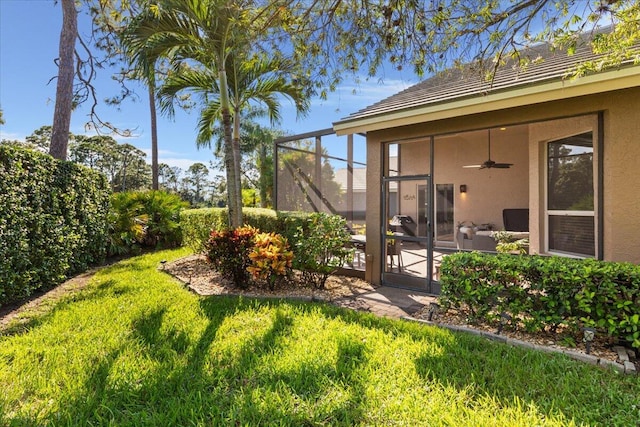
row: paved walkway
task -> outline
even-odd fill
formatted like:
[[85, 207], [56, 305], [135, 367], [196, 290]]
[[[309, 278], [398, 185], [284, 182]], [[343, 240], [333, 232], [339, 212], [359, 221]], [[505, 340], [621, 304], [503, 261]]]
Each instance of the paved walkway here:
[[392, 318], [400, 318], [404, 316], [411, 316], [430, 303], [436, 301], [436, 297], [431, 295], [411, 290], [383, 286], [370, 292], [360, 294], [354, 297], [348, 297], [334, 302], [338, 305], [356, 309], [369, 311], [377, 315]]

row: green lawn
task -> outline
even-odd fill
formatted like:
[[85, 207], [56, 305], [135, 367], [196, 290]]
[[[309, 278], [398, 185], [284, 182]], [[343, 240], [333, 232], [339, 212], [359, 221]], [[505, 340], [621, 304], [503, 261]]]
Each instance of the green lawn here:
[[382, 319], [321, 304], [226, 297], [199, 298], [157, 269], [160, 260], [184, 256], [184, 249], [147, 255], [124, 261], [99, 272], [87, 288], [56, 303], [46, 312], [35, 315], [24, 325], [11, 327], [0, 339], [0, 425], [147, 425], [151, 426], [232, 425], [289, 425], [293, 426], [338, 425], [413, 426], [638, 425], [640, 418], [640, 382], [638, 377], [622, 375], [557, 356], [515, 348], [477, 338], [408, 322]]

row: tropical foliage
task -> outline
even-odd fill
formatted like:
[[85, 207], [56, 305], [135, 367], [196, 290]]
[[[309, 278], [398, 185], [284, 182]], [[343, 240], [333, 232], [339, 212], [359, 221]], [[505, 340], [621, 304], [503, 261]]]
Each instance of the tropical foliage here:
[[[228, 213], [225, 208], [202, 208], [200, 209], [190, 209], [181, 212], [180, 220], [183, 236], [183, 244], [189, 247], [196, 253], [202, 253], [212, 230], [221, 231], [228, 228], [227, 223]], [[259, 208], [246, 208], [244, 215], [245, 223], [259, 229], [264, 232], [282, 234], [289, 242], [293, 242], [294, 237], [299, 227], [306, 226], [309, 213], [277, 211]]]
[[248, 268], [252, 265], [249, 256], [254, 247], [254, 237], [260, 231], [250, 226], [245, 226], [229, 230], [216, 231], [216, 230], [211, 231], [210, 237], [205, 246], [205, 251], [208, 261], [214, 269], [233, 282], [237, 287], [244, 288], [248, 286], [250, 277]]
[[281, 58], [262, 55], [254, 48], [255, 20], [264, 21], [251, 1], [229, 3], [225, 1], [184, 0], [166, 0], [148, 9], [134, 20], [124, 38], [127, 51], [137, 61], [139, 57], [150, 64], [163, 57], [173, 64], [174, 73], [170, 74], [158, 92], [165, 97], [165, 111], [171, 111], [176, 94], [183, 90], [190, 90], [202, 95], [204, 106], [201, 111], [198, 142], [201, 146], [210, 144], [214, 123], [220, 123], [224, 134], [225, 166], [227, 177], [227, 189], [230, 226], [235, 227], [242, 225], [242, 208], [240, 172], [240, 118], [243, 110], [250, 107], [249, 102], [263, 103], [273, 120], [279, 117], [276, 94], [282, 94], [293, 99], [299, 109], [305, 106], [303, 92], [291, 83], [292, 78], [286, 61]]
[[285, 237], [275, 233], [257, 233], [254, 238], [254, 247], [249, 256], [252, 265], [247, 268], [254, 281], [258, 281], [266, 282], [271, 290], [275, 289], [277, 280], [285, 277], [289, 275], [294, 256], [293, 252], [289, 249], [289, 245]]
[[181, 200], [179, 196], [159, 191], [144, 191], [142, 192], [122, 192], [113, 194], [111, 200], [112, 208], [109, 214], [109, 231], [108, 252], [112, 255], [119, 255], [138, 252], [145, 248], [172, 247], [179, 246], [182, 240], [179, 218], [180, 211], [188, 205]]

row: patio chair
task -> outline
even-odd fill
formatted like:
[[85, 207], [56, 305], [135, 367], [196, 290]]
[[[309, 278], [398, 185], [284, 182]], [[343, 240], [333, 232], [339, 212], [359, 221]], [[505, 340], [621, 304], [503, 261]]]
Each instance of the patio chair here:
[[400, 244], [400, 240], [396, 239], [391, 242], [387, 242], [387, 257], [389, 258], [390, 266], [391, 271], [394, 266], [394, 256], [397, 256], [397, 261], [398, 269], [401, 273], [404, 268], [402, 258], [402, 249]]

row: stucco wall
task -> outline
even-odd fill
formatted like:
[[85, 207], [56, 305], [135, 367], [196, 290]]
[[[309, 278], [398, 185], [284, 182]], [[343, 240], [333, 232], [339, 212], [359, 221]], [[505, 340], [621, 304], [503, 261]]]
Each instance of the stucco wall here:
[[[472, 222], [476, 224], [492, 223], [497, 229], [503, 229], [502, 209], [507, 208], [526, 208], [528, 204], [528, 181], [529, 155], [527, 147], [528, 139], [523, 127], [517, 129], [493, 130], [491, 136], [491, 156], [494, 161], [514, 164], [510, 169], [487, 169], [463, 168], [463, 166], [483, 163], [488, 158], [488, 131], [469, 132], [446, 137], [435, 138], [435, 160], [433, 178], [435, 184], [454, 184], [454, 222]], [[462, 183], [467, 186], [467, 194], [461, 194], [458, 189]]]
[[610, 94], [607, 100], [608, 108], [604, 114], [604, 227], [604, 253], [606, 259], [640, 263], [640, 97], [640, 88], [627, 93], [617, 92]]

